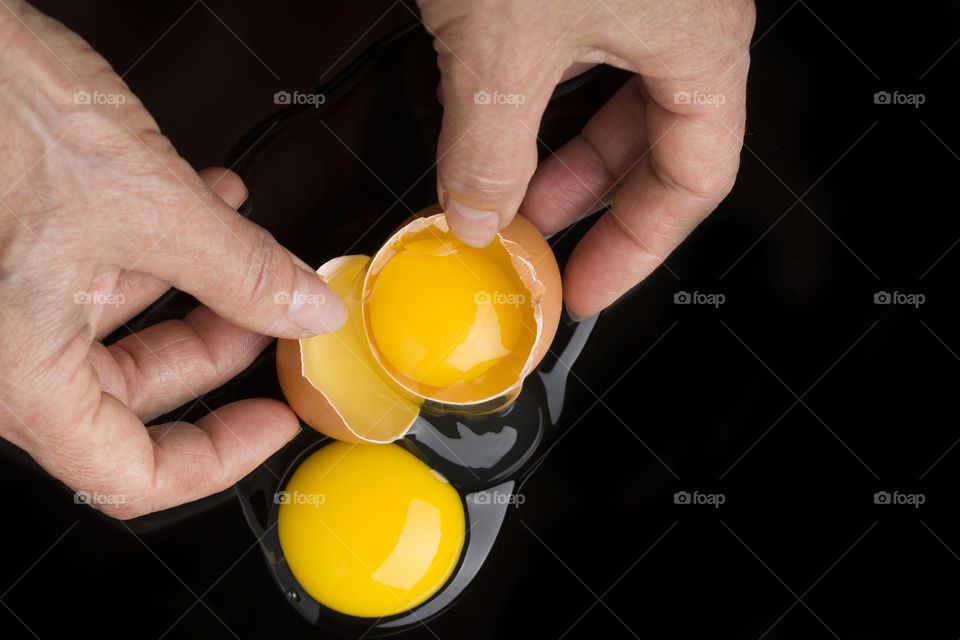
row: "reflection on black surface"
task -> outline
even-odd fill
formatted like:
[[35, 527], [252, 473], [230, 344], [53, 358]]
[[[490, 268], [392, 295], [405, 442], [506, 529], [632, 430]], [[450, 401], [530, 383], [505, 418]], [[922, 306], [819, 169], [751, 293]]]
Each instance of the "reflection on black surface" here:
[[[479, 571], [494, 545], [509, 507], [522, 505], [523, 498], [512, 494], [528, 463], [555, 431], [548, 406], [561, 408], [570, 370], [595, 326], [596, 317], [578, 324], [564, 319], [550, 352], [542, 364], [549, 373], [529, 376], [515, 403], [498, 413], [479, 416], [421, 415], [406, 436], [397, 443], [446, 477], [460, 493], [465, 507], [467, 535], [460, 561], [448, 581], [436, 594], [411, 611], [377, 620], [351, 617], [329, 609], [312, 598], [300, 586], [285, 562], [276, 529], [279, 506], [274, 499], [303, 459], [332, 440], [308, 429], [268, 461], [266, 465], [237, 484], [236, 490], [248, 523], [255, 533], [275, 581], [295, 610], [309, 621], [323, 627], [350, 632], [386, 635], [437, 616], [459, 599]], [[285, 471], [279, 481], [267, 470], [281, 466]]]
[[527, 378], [516, 401], [504, 410], [493, 414], [476, 416], [435, 415], [423, 412], [401, 443], [406, 448], [430, 466], [439, 471], [454, 484], [465, 489], [481, 488], [518, 476], [544, 441], [555, 429], [563, 405], [570, 369], [580, 354], [597, 321], [595, 316], [577, 324], [564, 318], [551, 350], [535, 372]]
[[543, 437], [545, 413], [541, 402], [542, 394], [526, 383], [517, 400], [505, 410], [492, 415], [476, 416], [428, 416], [421, 414], [401, 442], [402, 446], [442, 474], [453, 484], [464, 489], [482, 488], [512, 476], [528, 460]]

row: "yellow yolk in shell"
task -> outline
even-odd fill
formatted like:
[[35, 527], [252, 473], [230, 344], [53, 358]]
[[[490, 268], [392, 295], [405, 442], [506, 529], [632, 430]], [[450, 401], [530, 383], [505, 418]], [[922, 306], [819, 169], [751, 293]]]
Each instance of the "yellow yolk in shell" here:
[[408, 243], [385, 264], [375, 279], [369, 299], [370, 327], [381, 354], [398, 371], [419, 383], [440, 389], [471, 380], [488, 371], [504, 358], [512, 353], [523, 328], [522, 306], [524, 297], [510, 278], [483, 250], [445, 240], [429, 238]]
[[429, 226], [400, 238], [378, 255], [366, 278], [363, 301], [364, 326], [375, 357], [394, 380], [413, 393], [444, 402], [476, 402], [502, 394], [520, 379], [536, 339], [538, 323], [530, 293], [520, 277], [512, 257], [498, 239], [482, 249], [463, 244], [448, 231]]

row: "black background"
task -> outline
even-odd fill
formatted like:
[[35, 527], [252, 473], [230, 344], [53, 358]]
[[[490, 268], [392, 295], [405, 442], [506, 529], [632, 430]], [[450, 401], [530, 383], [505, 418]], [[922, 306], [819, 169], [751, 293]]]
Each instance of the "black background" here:
[[[960, 7], [935, 4], [810, 2], [760, 4], [752, 54], [746, 143], [736, 190], [655, 274], [602, 317], [570, 384], [563, 435], [521, 489], [526, 503], [509, 513], [494, 551], [462, 602], [410, 638], [548, 637], [735, 638], [956, 638], [960, 633], [960, 535], [955, 508], [960, 430], [955, 410], [960, 348], [953, 279], [960, 257], [956, 191], [960, 171], [957, 78], [960, 71]], [[77, 633], [143, 638], [304, 638], [325, 635], [294, 614], [273, 582], [232, 492], [135, 522], [117, 523], [74, 501], [72, 493], [4, 442], [0, 479], [3, 502], [0, 637], [63, 637]], [[222, 163], [245, 132], [275, 110], [273, 91], [312, 90], [380, 37], [415, 18], [406, 5], [387, 2], [243, 3], [206, 2], [41, 2], [38, 6], [83, 35], [125, 78], [184, 156], [197, 168]], [[432, 161], [440, 107], [426, 98], [437, 81], [428, 39], [421, 35], [390, 65], [360, 80], [340, 111], [316, 131], [315, 163], [307, 164], [279, 140], [268, 158], [253, 151], [237, 169], [252, 186], [253, 216], [296, 252], [316, 262], [346, 250], [385, 210], [387, 228], [435, 199]], [[544, 131], [545, 146], [557, 148], [622, 79], [603, 74], [596, 82], [553, 102]], [[279, 394], [267, 353], [248, 375], [203, 400], [214, 407], [239, 397]], [[875, 491], [921, 493], [921, 507], [873, 504]], [[675, 491], [724, 494], [720, 507], [673, 504]], [[673, 304], [677, 291], [724, 294], [721, 307]], [[924, 294], [921, 307], [874, 304], [877, 291]], [[877, 91], [924, 94], [923, 106], [874, 104]], [[561, 257], [581, 230], [556, 239]], [[181, 313], [176, 297], [160, 313]]]

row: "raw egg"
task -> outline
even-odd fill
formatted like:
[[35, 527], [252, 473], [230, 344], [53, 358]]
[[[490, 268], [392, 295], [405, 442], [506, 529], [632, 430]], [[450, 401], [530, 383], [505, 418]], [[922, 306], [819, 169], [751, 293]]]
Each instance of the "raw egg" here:
[[538, 365], [556, 334], [561, 308], [560, 272], [548, 242], [528, 220], [518, 215], [483, 249], [461, 243], [450, 231], [443, 213], [418, 217], [395, 232], [372, 258], [364, 255], [346, 256], [329, 261], [316, 271], [346, 306], [349, 317], [341, 330], [297, 341], [280, 340], [276, 359], [281, 386], [290, 405], [306, 423], [329, 436], [346, 441], [387, 443], [403, 437], [424, 407], [434, 413], [479, 414], [500, 410], [516, 399], [525, 378]]
[[328, 608], [355, 617], [378, 618], [404, 612], [427, 600], [443, 586], [457, 565], [465, 540], [465, 515], [460, 495], [441, 475], [396, 444], [379, 445], [332, 442], [309, 455], [295, 470], [280, 495], [277, 527], [281, 549], [293, 575], [307, 593]]

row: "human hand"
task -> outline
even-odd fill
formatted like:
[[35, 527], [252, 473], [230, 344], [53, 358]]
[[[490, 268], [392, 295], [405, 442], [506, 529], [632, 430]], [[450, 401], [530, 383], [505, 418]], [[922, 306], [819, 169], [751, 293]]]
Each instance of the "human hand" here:
[[[593, 3], [576, 0], [461, 2], [457, 0], [418, 0], [425, 24], [435, 37], [445, 110], [438, 151], [438, 192], [454, 234], [469, 244], [484, 246], [519, 210], [545, 233], [553, 233], [610, 204], [610, 208], [583, 237], [571, 256], [564, 275], [564, 296], [569, 310], [581, 318], [596, 314], [652, 272], [731, 190], [738, 169], [745, 122], [745, 88], [755, 11], [751, 0], [603, 0]], [[537, 133], [542, 115], [556, 84], [600, 62], [638, 73], [588, 122], [581, 133], [537, 167]]]
[[[240, 177], [222, 168], [195, 173], [160, 133], [154, 119], [103, 59], [71, 31], [22, 2], [6, 0], [0, 8], [0, 289], [0, 435], [28, 452], [40, 465], [111, 516], [127, 518], [174, 506], [227, 488], [295, 435], [299, 421], [286, 404], [257, 398], [232, 403], [191, 424], [179, 422], [145, 428], [144, 423], [222, 384], [248, 366], [269, 341], [263, 334], [295, 339], [338, 328], [346, 318], [342, 305], [313, 272], [262, 229], [233, 211], [247, 196]], [[143, 309], [172, 285], [197, 297], [203, 304], [181, 320], [163, 322], [106, 347], [99, 341]]]

